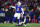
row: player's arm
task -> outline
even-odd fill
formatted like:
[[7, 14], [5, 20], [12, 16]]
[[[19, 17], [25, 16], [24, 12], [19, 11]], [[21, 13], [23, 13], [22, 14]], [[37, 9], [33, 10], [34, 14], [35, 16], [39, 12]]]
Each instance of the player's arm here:
[[9, 6], [15, 9], [17, 7], [13, 6]]
[[24, 14], [24, 9], [22, 7], [21, 10], [22, 12], [21, 13], [22, 18]]
[[24, 14], [24, 10], [25, 9], [21, 8], [22, 12], [22, 14]]

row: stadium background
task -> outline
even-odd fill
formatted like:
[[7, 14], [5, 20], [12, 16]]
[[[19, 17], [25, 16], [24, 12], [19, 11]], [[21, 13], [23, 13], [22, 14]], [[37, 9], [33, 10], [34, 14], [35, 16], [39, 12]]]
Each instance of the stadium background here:
[[[35, 23], [40, 23], [40, 0], [20, 0], [20, 2], [21, 2], [25, 12], [24, 17], [25, 15], [28, 21], [28, 23]], [[8, 18], [9, 16], [10, 20], [10, 23], [13, 23], [11, 22], [15, 13], [15, 12], [14, 8], [10, 8], [9, 6], [15, 6], [16, 4], [19, 0], [0, 0], [0, 23], [1, 23], [5, 23], [3, 22], [6, 21], [6, 16]], [[3, 24], [2, 24], [0, 26], [1, 27], [2, 27]], [[8, 8], [8, 12], [6, 11]], [[38, 25], [40, 26], [40, 24], [37, 24]], [[4, 24], [4, 25], [8, 25], [6, 24]], [[32, 26], [34, 25], [32, 24], [32, 25], [30, 24]], [[10, 25], [10, 24], [9, 23], [9, 25]], [[35, 24], [35, 25], [36, 25], [36, 24]]]

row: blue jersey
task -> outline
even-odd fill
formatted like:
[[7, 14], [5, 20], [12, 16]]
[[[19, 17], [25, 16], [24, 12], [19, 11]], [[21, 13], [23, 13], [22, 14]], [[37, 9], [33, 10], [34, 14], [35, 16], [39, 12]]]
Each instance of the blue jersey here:
[[16, 6], [16, 13], [21, 13], [21, 10], [22, 6], [17, 7], [19, 6], [17, 4]]
[[0, 13], [5, 13], [5, 11], [0, 11]]

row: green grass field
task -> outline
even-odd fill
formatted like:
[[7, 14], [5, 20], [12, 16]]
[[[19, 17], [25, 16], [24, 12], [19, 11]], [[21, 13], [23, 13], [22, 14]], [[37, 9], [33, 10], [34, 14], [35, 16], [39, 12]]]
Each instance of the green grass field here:
[[[6, 24], [0, 23], [0, 27], [18, 27], [14, 25], [16, 24]], [[38, 24], [34, 24], [30, 23], [29, 25], [29, 22], [26, 26], [27, 27], [40, 27], [40, 24], [36, 23]], [[22, 26], [18, 26], [21, 27], [25, 27], [24, 25]]]

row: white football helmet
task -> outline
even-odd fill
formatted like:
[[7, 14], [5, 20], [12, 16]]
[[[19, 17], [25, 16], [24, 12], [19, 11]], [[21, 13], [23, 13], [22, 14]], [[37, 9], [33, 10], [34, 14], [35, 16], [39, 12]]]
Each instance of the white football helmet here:
[[19, 2], [16, 4], [20, 6], [21, 4], [21, 2]]

